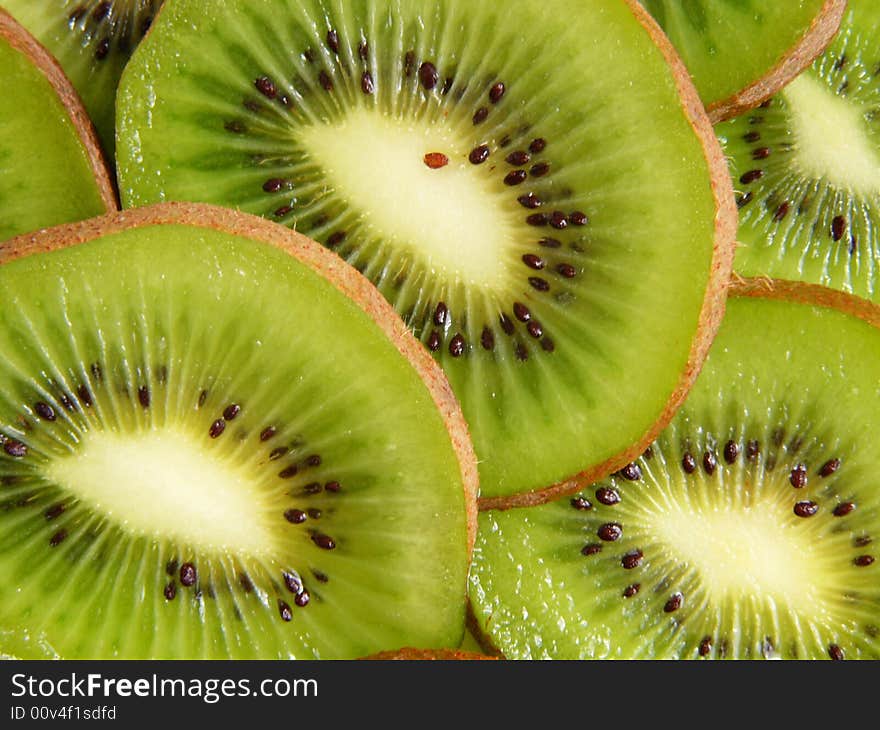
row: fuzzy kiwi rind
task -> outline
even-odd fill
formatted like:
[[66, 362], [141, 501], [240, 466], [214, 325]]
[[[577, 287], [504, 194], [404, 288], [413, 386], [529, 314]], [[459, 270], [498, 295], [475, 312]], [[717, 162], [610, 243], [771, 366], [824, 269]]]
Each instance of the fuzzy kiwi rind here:
[[[302, 236], [257, 218], [225, 209], [202, 205], [168, 203], [146, 208], [123, 212], [18, 237], [0, 246], [0, 268], [29, 257], [67, 253], [67, 249], [88, 245], [94, 238], [115, 235], [130, 235], [139, 228], [159, 228], [164, 225], [183, 226], [240, 237], [278, 249], [314, 272], [325, 282], [345, 295], [388, 340], [387, 348], [395, 350], [419, 376], [417, 380], [426, 390], [425, 403], [432, 401], [439, 411], [437, 424], [449, 434], [451, 449], [449, 467], [460, 472], [463, 491], [461, 550], [469, 562], [475, 537], [477, 480], [476, 462], [462, 414], [442, 372], [369, 282], [327, 250]], [[0, 643], [16, 652], [15, 637], [5, 636], [0, 630]], [[315, 573], [316, 587], [327, 580]], [[462, 590], [460, 605], [462, 609], [466, 599]], [[9, 435], [0, 438], [7, 447]], [[374, 643], [372, 648], [382, 649]]]
[[826, 0], [825, 5], [801, 38], [766, 74], [729, 98], [710, 103], [707, 108], [710, 120], [714, 124], [736, 117], [761, 104], [775, 94], [809, 66], [829, 45], [838, 31], [847, 6], [847, 0]]
[[541, 504], [572, 493], [622, 468], [641, 454], [671, 420], [686, 398], [700, 371], [723, 319], [735, 252], [738, 218], [733, 189], [726, 161], [702, 101], [681, 58], [653, 17], [635, 0], [624, 0], [660, 50], [669, 65], [687, 118], [701, 144], [710, 170], [712, 191], [716, 201], [715, 240], [710, 276], [700, 316], [700, 323], [692, 341], [687, 364], [676, 387], [657, 419], [639, 440], [620, 454], [557, 483], [531, 491], [503, 497], [480, 497], [479, 510], [505, 509]]
[[[53, 89], [66, 112], [85, 152], [104, 210], [95, 213], [115, 211], [119, 208], [111, 175], [93, 124], [77, 92], [55, 58], [22, 26], [6, 11], [0, 6], [0, 36], [30, 60], [43, 74]], [[52, 210], [51, 201], [44, 201], [44, 208], [48, 211]], [[53, 225], [59, 221], [48, 220], [46, 226]]]
[[[848, 602], [862, 601], [862, 606], [853, 609], [856, 615], [847, 617], [845, 623], [831, 632], [845, 636], [863, 634], [862, 646], [851, 647], [852, 657], [844, 642], [837, 643], [837, 636], [828, 636], [815, 627], [814, 648], [818, 654], [813, 658], [837, 660], [852, 658], [878, 658], [880, 649], [875, 637], [880, 636], [879, 615], [866, 613], [864, 609], [866, 602], [876, 608], [876, 592], [873, 597], [864, 589], [873, 590], [869, 575], [861, 573], [876, 568], [873, 552], [873, 535], [864, 531], [864, 522], [857, 528], [848, 529], [843, 521], [856, 511], [869, 509], [876, 519], [876, 499], [872, 506], [859, 503], [858, 494], [849, 490], [845, 484], [839, 486], [822, 486], [848, 466], [842, 439], [833, 443], [807, 435], [805, 441], [814, 440], [814, 445], [805, 450], [810, 454], [800, 454], [801, 434], [797, 432], [784, 434], [779, 430], [772, 437], [774, 443], [757, 441], [745, 443], [726, 442], [717, 434], [707, 434], [710, 442], [720, 439], [711, 452], [690, 454], [684, 444], [678, 444], [686, 455], [672, 454], [675, 459], [681, 458], [681, 463], [674, 461], [668, 462], [671, 468], [701, 475], [705, 472], [709, 479], [718, 477], [714, 472], [737, 468], [739, 462], [767, 462], [762, 467], [767, 475], [772, 475], [776, 458], [784, 459], [785, 468], [774, 478], [784, 481], [789, 493], [783, 501], [789, 511], [793, 502], [796, 522], [805, 522], [818, 513], [826, 512], [823, 518], [834, 521], [828, 529], [829, 535], [852, 533], [852, 539], [839, 544], [842, 560], [850, 563], [849, 569], [859, 572], [858, 578], [868, 578], [857, 586], [836, 585], [843, 594], [836, 599], [844, 605]], [[767, 277], [746, 278], [735, 275], [732, 280], [729, 294], [731, 298], [739, 300], [752, 299], [794, 304], [833, 315], [842, 315], [862, 322], [876, 329], [880, 329], [880, 307], [859, 297], [813, 284], [797, 281], [778, 280]], [[596, 488], [595, 501], [591, 491], [586, 490], [571, 501], [559, 500], [558, 505], [565, 503], [563, 510], [591, 515], [598, 502], [613, 507], [622, 499], [626, 499], [625, 484], [642, 480], [642, 474], [629, 475], [621, 473], [606, 495], [599, 494], [607, 485], [603, 482], [592, 485], [591, 490]], [[468, 613], [468, 628], [484, 652], [502, 658], [508, 658], [496, 642], [483, 622], [490, 621], [502, 604], [494, 604], [493, 612], [487, 613], [484, 606], [480, 606], [475, 591], [478, 584], [472, 566], [472, 579]], [[769, 633], [760, 646], [742, 645], [739, 637], [730, 637], [735, 658], [743, 658], [739, 651], [744, 650], [746, 658], [810, 658], [797, 655], [796, 639], [789, 643], [783, 643], [783, 636], [771, 637]], [[625, 603], [650, 588], [640, 583], [637, 568], [642, 566], [642, 550], [623, 553], [625, 546], [616, 551], [617, 568], [623, 567], [625, 577], [633, 581], [617, 599]], [[686, 656], [677, 654], [675, 658], [730, 658], [728, 642], [717, 636], [706, 636], [689, 647], [693, 651]], [[614, 627], [608, 624], [616, 621], [613, 594], [610, 602], [595, 606], [602, 614], [609, 633], [595, 632], [590, 634], [606, 650], [621, 651], [614, 636]], [[651, 588], [653, 594], [664, 591], [659, 605], [672, 620], [681, 606], [687, 606], [687, 596], [671, 592], [676, 588], [674, 579], [669, 584], [665, 581]], [[581, 550], [583, 557], [601, 553], [602, 548], [615, 549], [619, 537], [590, 534], [584, 535], [588, 544]], [[552, 584], [561, 593], [554, 600], [561, 606], [565, 603], [566, 577], [560, 574]], [[538, 509], [547, 509], [550, 505], [535, 505], [530, 508], [519, 505], [503, 505], [493, 514], [501, 514], [511, 506], [520, 507], [517, 511], [526, 516]], [[797, 502], [817, 489], [821, 500], [818, 507], [815, 502]], [[670, 626], [687, 627], [697, 618], [688, 614], [679, 622], [670, 622]], [[545, 555], [540, 561], [541, 570], [551, 570], [552, 562], [556, 557]], [[586, 620], [581, 626], [586, 632], [591, 630], [588, 611], [581, 616]], [[642, 456], [648, 463], [656, 457], [649, 448]], [[642, 639], [629, 636], [630, 645], [626, 651], [630, 651]], [[692, 424], [693, 414], [686, 414], [689, 423], [702, 434], [702, 426]], [[857, 337], [850, 340], [853, 346], [853, 355], [858, 352], [859, 341]], [[753, 610], [757, 611], [761, 597], [759, 592], [754, 598]], [[714, 398], [720, 405], [724, 400], [723, 388]], [[639, 658], [652, 658], [640, 647], [637, 651]], [[716, 415], [725, 418], [725, 408], [721, 404]], [[566, 630], [577, 633], [578, 629], [572, 621]], [[807, 630], [796, 623], [796, 631], [799, 635]], [[784, 371], [784, 364], [777, 360], [766, 365], [780, 364], [780, 371]], [[581, 649], [591, 655], [593, 650], [582, 644]], [[866, 475], [863, 461], [860, 465], [863, 481]], [[669, 495], [659, 495], [654, 498], [663, 502]], [[607, 513], [601, 515], [598, 522], [610, 517]], [[683, 463], [688, 456], [694, 457], [689, 464]], [[747, 608], [742, 621], [749, 621]], [[481, 598], [491, 598], [481, 589]], [[792, 439], [790, 444], [786, 441], [776, 442], [776, 439]], [[764, 411], [759, 408], [754, 411], [760, 416]], [[825, 456], [844, 456], [843, 460]], [[812, 461], [805, 463], [802, 459], [812, 457]], [[630, 555], [633, 560], [627, 565], [626, 560]], [[517, 586], [516, 592], [528, 590]], [[531, 527], [537, 535], [537, 524]], [[821, 413], [812, 414], [821, 420]], [[547, 638], [547, 646], [551, 646], [551, 639]], [[863, 490], [871, 488], [862, 483]], [[669, 597], [665, 607], [662, 601]], [[780, 418], [787, 410], [777, 414]], [[702, 602], [696, 611], [702, 610]], [[810, 491], [803, 488], [810, 485]], [[753, 443], [756, 451], [751, 451]], [[540, 613], [536, 605], [535, 613]]]

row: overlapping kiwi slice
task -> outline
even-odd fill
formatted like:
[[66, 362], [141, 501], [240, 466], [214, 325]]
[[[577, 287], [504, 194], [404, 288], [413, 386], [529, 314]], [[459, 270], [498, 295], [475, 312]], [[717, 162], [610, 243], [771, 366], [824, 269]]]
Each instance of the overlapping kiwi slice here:
[[640, 0], [664, 29], [681, 55], [714, 122], [730, 118], [763, 102], [809, 65], [826, 47], [836, 33], [848, 0], [786, 0], [782, 3], [763, 0]]
[[0, 654], [20, 656], [143, 658], [352, 658], [402, 646], [456, 647], [464, 631], [466, 575], [475, 526], [476, 466], [460, 411], [441, 371], [369, 283], [317, 244], [259, 219], [212, 207], [165, 205], [110, 216], [13, 240], [0, 249], [0, 289], [4, 294], [0, 331]]
[[116, 209], [113, 188], [89, 119], [80, 101], [63, 72], [42, 46], [0, 7], [0, 66], [2, 70], [3, 92], [0, 96], [0, 241], [31, 230], [92, 217]]
[[115, 125], [114, 115], [116, 91], [122, 71], [132, 52], [148, 29], [163, 0], [2, 0], [2, 5], [47, 47], [58, 60], [82, 98], [107, 153], [111, 157], [114, 151]]
[[739, 246], [735, 269], [744, 276], [765, 276], [810, 282], [850, 292], [880, 302], [880, 96], [880, 6], [870, 0], [850, 0], [844, 23], [832, 46], [812, 67], [761, 108], [716, 128], [729, 157], [740, 209]]
[[613, 0], [484, 3], [369, 0], [330, 2], [315, 0], [184, 0], [165, 5], [124, 73], [118, 98], [120, 186], [128, 206], [168, 199], [204, 200], [242, 209], [306, 233], [337, 253], [371, 279], [444, 368], [461, 402], [479, 454], [482, 492], [487, 499], [556, 485], [563, 490], [617, 467], [639, 452], [674, 411], [698, 368], [719, 317], [730, 263], [735, 213], [726, 167], [694, 89], [664, 36], [640, 5]]
[[880, 322], [849, 296], [829, 293], [820, 307], [808, 287], [786, 285], [770, 291], [753, 286], [728, 304], [728, 313], [702, 373], [681, 412], [645, 454], [620, 473], [566, 499], [536, 507], [481, 513], [470, 595], [477, 623], [490, 642], [508, 658], [880, 658], [880, 588], [877, 539], [880, 528], [880, 491], [876, 479], [876, 415], [880, 406]]

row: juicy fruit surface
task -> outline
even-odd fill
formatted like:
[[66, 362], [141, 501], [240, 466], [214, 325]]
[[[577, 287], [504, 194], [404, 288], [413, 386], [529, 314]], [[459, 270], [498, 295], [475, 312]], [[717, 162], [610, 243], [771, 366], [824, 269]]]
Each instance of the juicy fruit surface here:
[[724, 101], [767, 74], [802, 37], [825, 4], [825, 0], [788, 0], [784, 2], [767, 2], [763, 0], [640, 0], [663, 28], [681, 55], [693, 78], [696, 86], [707, 106]]
[[877, 112], [880, 97], [880, 6], [868, 0], [851, 0], [838, 37], [812, 67], [764, 107], [716, 128], [729, 159], [740, 206], [739, 241], [735, 269], [746, 276], [765, 275], [820, 284], [879, 301], [880, 239], [877, 227], [880, 214], [880, 122]]
[[254, 240], [192, 225], [161, 224], [108, 233], [81, 245], [0, 265], [5, 304], [0, 320], [0, 525], [0, 653], [28, 656], [210, 658], [354, 657], [401, 645], [454, 646], [462, 638], [468, 553], [462, 473], [443, 420], [419, 375], [369, 316], [330, 283], [288, 253]]
[[[566, 3], [381, 2], [183, 1], [166, 6], [125, 72], [119, 94], [121, 191], [127, 206], [168, 199], [202, 200], [237, 207], [295, 228], [333, 249], [372, 280], [445, 369], [465, 412], [478, 453], [483, 496], [503, 495], [541, 488], [603, 462], [642, 438], [663, 410], [687, 366], [712, 268], [716, 207], [706, 155], [682, 108], [672, 73], [655, 45], [624, 2], [590, 0], [573, 9]], [[588, 78], [573, 69], [602, 67]], [[564, 55], [547, 52], [548, 38]]]
[[114, 109], [117, 85], [125, 64], [161, 5], [161, 0], [3, 0], [2, 5], [53, 53], [81, 96], [107, 153], [113, 155], [115, 128]]
[[534, 508], [482, 513], [471, 583], [471, 601], [481, 628], [507, 658], [880, 658], [880, 588], [875, 540], [880, 521], [880, 494], [876, 482], [874, 430], [879, 400], [880, 331], [838, 311], [785, 302], [733, 299], [708, 361], [686, 404], [650, 450], [619, 474], [570, 498]]
[[83, 219], [106, 212], [101, 192], [80, 134], [56, 90], [40, 68], [18, 47], [14, 47], [5, 33], [10, 26], [0, 17], [4, 32], [0, 37], [0, 65], [3, 81], [3, 92], [0, 96], [0, 241], [39, 228]]

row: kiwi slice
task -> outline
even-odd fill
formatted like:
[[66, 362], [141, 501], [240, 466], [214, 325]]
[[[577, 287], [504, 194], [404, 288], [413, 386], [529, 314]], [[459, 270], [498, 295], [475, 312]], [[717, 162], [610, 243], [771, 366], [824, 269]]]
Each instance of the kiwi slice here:
[[508, 658], [880, 658], [880, 564], [876, 563], [880, 505], [873, 435], [880, 403], [880, 318], [869, 319], [854, 298], [838, 293], [817, 305], [808, 286], [784, 285], [764, 296], [761, 287], [751, 286], [729, 302], [728, 313], [704, 368], [684, 407], [649, 450], [621, 472], [569, 498], [536, 507], [482, 513], [472, 573], [471, 600], [478, 625], [488, 640]]
[[783, 2], [768, 2], [764, 0], [641, 0], [667, 33], [689, 69], [713, 122], [731, 118], [763, 102], [806, 68], [827, 46], [837, 31], [848, 0], [787, 0]]
[[[168, 199], [200, 200], [239, 208], [306, 233], [333, 250], [371, 279], [444, 368], [463, 407], [479, 456], [482, 493], [486, 499], [591, 479], [626, 462], [671, 416], [697, 371], [720, 315], [730, 261], [735, 212], [726, 165], [688, 77], [666, 39], [640, 5], [613, 0], [477, 3], [463, 1], [359, 0], [343, 3], [279, 0], [183, 0], [164, 6], [122, 77], [119, 94], [119, 173], [126, 206]], [[547, 53], [549, 39], [565, 53]], [[602, 67], [602, 74], [583, 74], [581, 69]]]
[[739, 246], [735, 267], [743, 276], [761, 276], [810, 282], [853, 293], [876, 302], [880, 301], [880, 49], [880, 5], [869, 0], [851, 0], [842, 28], [834, 43], [814, 65], [771, 100], [752, 113], [716, 127], [729, 159], [740, 206]]
[[40, 44], [0, 7], [0, 66], [3, 70], [3, 93], [0, 97], [0, 241], [39, 228], [80, 220], [116, 209], [115, 195], [91, 123], [76, 93], [58, 65]]
[[497, 658], [478, 653], [446, 649], [436, 650], [425, 650], [409, 648], [405, 648], [397, 651], [382, 652], [368, 657], [364, 657], [365, 660], [388, 661], [471, 661], [492, 660]]
[[47, 47], [58, 60], [82, 98], [107, 154], [112, 157], [114, 151], [115, 125], [114, 115], [116, 91], [121, 73], [132, 52], [148, 29], [163, 0], [3, 0], [3, 6]]
[[476, 467], [461, 413], [441, 371], [369, 283], [317, 244], [257, 218], [205, 206], [167, 205], [114, 215], [13, 240], [0, 251], [0, 285], [5, 301], [0, 324], [0, 654], [100, 658], [352, 658], [403, 646], [438, 648], [457, 645], [464, 633], [466, 576], [475, 525]]

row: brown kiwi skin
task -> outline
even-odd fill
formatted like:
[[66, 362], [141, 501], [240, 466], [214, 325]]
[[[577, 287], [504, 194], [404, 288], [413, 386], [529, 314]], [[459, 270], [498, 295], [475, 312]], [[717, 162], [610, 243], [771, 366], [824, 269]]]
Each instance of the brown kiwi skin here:
[[79, 95], [52, 54], [9, 14], [0, 6], [0, 35], [14, 48], [21, 52], [44, 74], [60, 100], [85, 150], [106, 212], [116, 211], [119, 207], [111, 173], [107, 165], [96, 131]]
[[735, 251], [738, 215], [731, 178], [727, 163], [704, 106], [684, 64], [661, 28], [637, 0], [625, 0], [626, 4], [659, 49], [669, 65], [685, 115], [701, 144], [711, 173], [711, 187], [716, 203], [714, 248], [709, 278], [696, 332], [692, 341], [686, 366], [658, 418], [636, 443], [622, 453], [558, 483], [533, 491], [505, 497], [486, 497], [479, 500], [479, 510], [505, 509], [538, 505], [575, 492], [622, 468], [642, 454], [671, 420], [686, 398], [700, 371], [723, 318]]
[[65, 249], [90, 241], [99, 236], [155, 225], [183, 225], [220, 231], [257, 240], [286, 252], [326, 279], [363, 309], [392, 342], [397, 349], [417, 370], [441, 414], [458, 458], [464, 490], [467, 525], [468, 559], [472, 557], [477, 527], [476, 501], [479, 490], [477, 462], [464, 416], [442, 369], [418, 340], [414, 337], [388, 302], [368, 280], [336, 254], [310, 239], [287, 228], [256, 216], [212, 205], [170, 202], [118, 212], [76, 223], [62, 225], [39, 232], [20, 235], [0, 244], [0, 265], [35, 254]]
[[499, 658], [476, 653], [449, 649], [429, 650], [410, 648], [406, 647], [396, 651], [387, 651], [361, 658], [361, 660], [372, 661], [469, 661], [495, 660]]
[[847, 0], [826, 0], [823, 8], [798, 42], [763, 76], [729, 98], [712, 103], [707, 109], [711, 122], [715, 124], [739, 116], [749, 110], [758, 106], [779, 91], [809, 66], [817, 57], [823, 53], [839, 30], [847, 5]]

